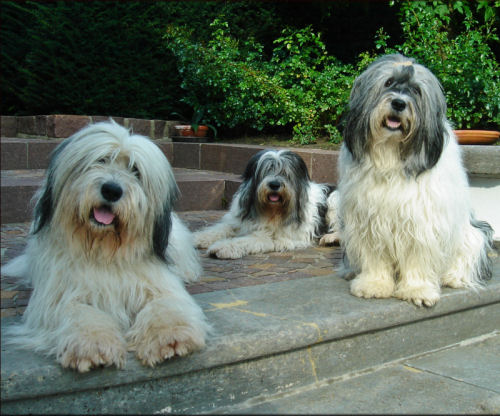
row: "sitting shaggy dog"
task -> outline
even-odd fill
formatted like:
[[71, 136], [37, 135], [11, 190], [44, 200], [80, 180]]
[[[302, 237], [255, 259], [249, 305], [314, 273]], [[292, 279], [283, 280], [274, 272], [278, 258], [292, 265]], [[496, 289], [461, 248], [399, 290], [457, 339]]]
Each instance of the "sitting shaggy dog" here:
[[393, 296], [419, 305], [432, 306], [440, 299], [440, 287], [475, 288], [491, 276], [491, 262], [488, 256], [492, 243], [492, 230], [489, 224], [475, 218], [471, 208], [467, 176], [462, 163], [461, 152], [446, 116], [446, 102], [440, 83], [427, 68], [402, 55], [389, 55], [380, 58], [373, 63], [356, 79], [350, 97], [349, 110], [339, 162], [340, 177], [338, 210], [341, 242], [345, 250], [345, 276], [355, 277], [351, 284], [351, 294], [367, 298], [385, 298]]

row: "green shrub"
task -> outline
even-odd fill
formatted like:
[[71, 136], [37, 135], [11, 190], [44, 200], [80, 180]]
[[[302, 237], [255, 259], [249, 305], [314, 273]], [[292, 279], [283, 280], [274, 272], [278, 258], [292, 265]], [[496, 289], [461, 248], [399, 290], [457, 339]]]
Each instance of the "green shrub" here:
[[414, 58], [432, 71], [443, 85], [448, 105], [448, 117], [456, 128], [499, 128], [500, 120], [500, 67], [489, 45], [492, 42], [498, 42], [495, 25], [498, 20], [497, 13], [500, 4], [498, 0], [494, 2], [436, 1], [431, 2], [419, 1], [405, 1], [400, 4], [400, 18], [405, 40], [401, 45], [387, 47], [389, 37], [380, 30], [376, 46], [388, 53], [398, 52]]
[[168, 27], [165, 38], [167, 46], [177, 58], [178, 70], [182, 77], [181, 87], [185, 89], [184, 102], [193, 108], [205, 107], [207, 120], [219, 126], [230, 127], [242, 126], [258, 130], [271, 127], [281, 127], [293, 133], [293, 138], [302, 143], [312, 143], [318, 135], [329, 134], [332, 140], [340, 142], [340, 135], [337, 126], [354, 78], [353, 66], [342, 64], [333, 58], [326, 55], [325, 46], [319, 35], [314, 33], [310, 26], [299, 30], [283, 29], [282, 36], [274, 41], [275, 46], [269, 59], [264, 58], [263, 45], [250, 38], [242, 42], [230, 35], [228, 23], [215, 18], [211, 26], [213, 30], [211, 38], [205, 43], [194, 40], [191, 32], [185, 28], [172, 25]]
[[[448, 102], [448, 116], [457, 128], [499, 128], [499, 65], [491, 49], [497, 38], [499, 0], [457, 1], [399, 1], [392, 14], [386, 5], [314, 2], [299, 6], [276, 2], [161, 2], [58, 1], [54, 2], [2, 1], [1, 9], [0, 109], [2, 114], [44, 114], [56, 113], [111, 114], [131, 117], [166, 118], [176, 112], [188, 114], [189, 109], [204, 109], [205, 121], [223, 128], [248, 129], [285, 132], [301, 143], [312, 143], [317, 137], [327, 135], [333, 141], [340, 142], [339, 121], [347, 103], [353, 80], [379, 53], [399, 52], [414, 57], [433, 71], [443, 84]], [[374, 51], [362, 53], [357, 61], [345, 65], [331, 55], [355, 57], [372, 36], [374, 26], [368, 20], [385, 23], [393, 39], [380, 29], [376, 37]], [[352, 15], [358, 37], [345, 45], [334, 41], [350, 36], [337, 34], [339, 18]], [[393, 24], [396, 11], [399, 15], [403, 42]], [[188, 23], [197, 28], [195, 34], [184, 28]], [[318, 32], [319, 27], [328, 38], [328, 43]], [[291, 27], [283, 29], [285, 21]]]
[[181, 92], [180, 83], [171, 53], [162, 48], [162, 38], [166, 16], [163, 2], [105, 2], [101, 1], [85, 2], [66, 1], [50, 2], [2, 2], [1, 10], [2, 24], [1, 33], [2, 55], [0, 77], [2, 99], [1, 108], [2, 114], [48, 114], [55, 113], [116, 115], [134, 117], [163, 117], [171, 111]]

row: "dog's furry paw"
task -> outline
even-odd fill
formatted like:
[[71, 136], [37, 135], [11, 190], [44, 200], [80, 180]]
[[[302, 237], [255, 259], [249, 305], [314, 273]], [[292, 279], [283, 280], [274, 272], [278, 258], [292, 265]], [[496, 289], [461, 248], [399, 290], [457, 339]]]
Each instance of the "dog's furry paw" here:
[[191, 352], [202, 348], [205, 344], [203, 331], [197, 329], [187, 324], [183, 325], [169, 325], [165, 323], [162, 326], [154, 325], [140, 337], [133, 342], [128, 348], [134, 351], [143, 364], [153, 367], [157, 364], [174, 356], [175, 355], [184, 356]]
[[391, 297], [394, 291], [394, 282], [392, 278], [385, 278], [383, 279], [371, 277], [364, 274], [359, 274], [351, 283], [350, 290], [354, 296], [366, 298], [387, 298]]
[[322, 236], [319, 241], [319, 246], [321, 246], [338, 245], [340, 242], [340, 238], [339, 233], [335, 232], [333, 233], [329, 233]]
[[100, 366], [110, 366], [114, 364], [117, 368], [124, 368], [126, 357], [126, 345], [124, 339], [118, 334], [111, 332], [97, 332], [92, 334], [82, 334], [69, 340], [58, 355], [58, 360], [63, 367], [71, 368], [83, 373], [88, 371], [92, 368]]
[[195, 247], [205, 249], [209, 247], [216, 239], [212, 233], [205, 231], [199, 231], [193, 233], [193, 238]]
[[223, 259], [237, 259], [243, 257], [245, 253], [241, 249], [230, 242], [223, 240], [217, 242], [213, 244], [208, 248], [207, 253], [209, 256], [218, 258]]
[[440, 298], [440, 292], [431, 285], [421, 285], [417, 286], [406, 286], [403, 288], [398, 288], [393, 295], [397, 298], [413, 303], [420, 308], [421, 306], [430, 307], [434, 306]]

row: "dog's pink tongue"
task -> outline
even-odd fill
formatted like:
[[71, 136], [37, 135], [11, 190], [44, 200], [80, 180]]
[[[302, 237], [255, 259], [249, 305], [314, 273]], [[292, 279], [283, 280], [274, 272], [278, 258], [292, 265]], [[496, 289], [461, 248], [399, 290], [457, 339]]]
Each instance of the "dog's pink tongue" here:
[[100, 208], [94, 208], [93, 212], [94, 216], [94, 217], [98, 222], [103, 224], [108, 225], [114, 220], [115, 216], [109, 209], [102, 207]]
[[389, 118], [387, 120], [387, 126], [390, 128], [396, 129], [397, 127], [398, 129], [401, 124], [402, 123], [398, 120]]
[[270, 194], [269, 196], [269, 200], [273, 202], [275, 202], [279, 201], [279, 195], [275, 194]]

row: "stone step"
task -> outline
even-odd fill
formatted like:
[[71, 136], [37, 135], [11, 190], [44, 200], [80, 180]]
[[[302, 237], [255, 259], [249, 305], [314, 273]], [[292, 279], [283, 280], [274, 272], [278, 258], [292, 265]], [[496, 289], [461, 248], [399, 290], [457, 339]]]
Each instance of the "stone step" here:
[[[345, 383], [331, 391], [338, 402], [332, 411], [352, 413], [359, 409], [370, 409], [364, 400], [371, 397], [376, 401], [378, 388], [386, 379], [388, 384], [382, 398], [398, 405], [397, 391], [405, 391], [405, 402], [411, 394], [423, 401], [422, 394], [417, 390], [427, 378], [417, 372], [426, 364], [412, 358], [422, 354], [436, 351], [472, 338], [498, 333], [500, 318], [500, 262], [495, 257], [494, 276], [483, 291], [476, 292], [444, 288], [441, 300], [431, 309], [420, 308], [396, 299], [360, 299], [349, 294], [349, 283], [333, 273], [271, 283], [263, 281], [254, 285], [193, 295], [215, 328], [204, 350], [183, 358], [175, 358], [152, 369], [144, 367], [129, 353], [125, 369], [103, 368], [82, 375], [62, 368], [52, 359], [8, 346], [6, 334], [2, 334], [1, 379], [2, 411], [6, 413], [149, 413], [244, 412], [249, 409], [257, 413], [276, 409], [270, 404], [252, 409], [252, 405], [261, 403], [263, 397], [275, 398], [290, 395], [275, 408], [281, 412], [298, 412], [303, 407], [295, 407], [294, 395], [315, 386], [323, 386], [384, 366], [388, 368], [368, 376], [362, 384]], [[465, 389], [452, 389], [442, 382], [432, 382], [428, 389], [450, 401], [449, 391], [459, 393]], [[221, 266], [236, 267], [243, 262], [250, 266], [263, 261], [262, 256], [248, 256], [241, 260], [219, 261]], [[451, 364], [464, 374], [475, 361], [463, 356]], [[386, 366], [404, 359], [406, 377], [401, 375], [401, 366], [394, 370]], [[338, 250], [334, 248], [317, 249], [292, 254], [306, 256], [316, 250]], [[20, 318], [2, 318], [2, 332], [8, 323]], [[488, 349], [489, 355], [498, 353], [498, 342]], [[347, 396], [348, 386], [361, 387]], [[496, 380], [495, 366], [491, 377], [483, 380]], [[217, 278], [216, 269], [212, 269], [212, 280]], [[470, 386], [468, 398], [476, 390]], [[311, 406], [311, 412], [323, 409]], [[320, 397], [325, 390], [315, 390]], [[377, 404], [374, 411], [381, 410], [381, 405]], [[489, 388], [494, 394], [498, 386]], [[391, 388], [396, 396], [388, 396]], [[482, 399], [490, 399], [482, 391]], [[409, 377], [413, 368], [416, 377]], [[406, 413], [405, 408], [395, 413]]]
[[[212, 178], [208, 173], [200, 174], [199, 178], [204, 178], [204, 186], [194, 184], [198, 174], [192, 172], [191, 179], [179, 184], [182, 194], [177, 210], [218, 209], [225, 209], [240, 182], [236, 175], [242, 173], [250, 157], [263, 148], [259, 146], [224, 144], [174, 143], [164, 140], [155, 140], [174, 168], [198, 171], [214, 171]], [[34, 170], [47, 168], [50, 153], [61, 140], [57, 139], [41, 139], [1, 138], [1, 149], [2, 184], [9, 181], [10, 186], [2, 187], [2, 223], [25, 221], [30, 217], [31, 209], [26, 204], [30, 199], [38, 182], [29, 180], [30, 174], [24, 173], [26, 169]], [[500, 242], [500, 212], [496, 207], [500, 198], [500, 146], [462, 146], [464, 151], [464, 162], [469, 173], [473, 206], [477, 217], [490, 223], [495, 230], [494, 239]], [[304, 159], [313, 181], [333, 184], [337, 184], [337, 165], [338, 152], [313, 149], [305, 150], [293, 149]], [[16, 171], [20, 174], [19, 182], [26, 184], [18, 189], [12, 185]], [[33, 176], [39, 180], [40, 173], [33, 172]]]
[[[180, 198], [175, 207], [177, 211], [208, 210], [226, 209], [241, 181], [239, 175], [225, 173], [177, 168], [173, 168], [175, 177], [181, 194]], [[33, 206], [31, 200], [35, 192], [42, 183], [45, 173], [45, 169], [25, 169], [23, 170], [3, 170], [1, 177], [1, 220], [2, 224], [27, 221], [31, 219]]]
[[355, 372], [320, 383], [316, 383], [285, 394], [279, 393], [273, 396], [263, 395], [234, 406], [229, 406], [217, 409], [213, 413], [222, 414], [397, 414], [500, 414], [500, 332], [496, 332], [464, 341], [453, 346], [419, 356], [412, 357], [387, 365], [378, 366], [367, 371]]
[[[216, 143], [175, 143], [167, 139], [159, 139], [155, 141], [163, 151], [171, 163], [175, 167], [209, 170], [241, 174], [249, 158], [265, 146]], [[4, 137], [0, 138], [1, 159], [1, 170], [38, 169], [43, 169], [47, 168], [50, 153], [62, 139]], [[470, 176], [500, 178], [500, 146], [464, 145], [462, 147], [465, 166]], [[332, 151], [317, 149], [307, 149], [291, 148], [304, 159], [312, 179], [317, 182], [337, 183], [337, 167], [338, 151]]]
[[[247, 163], [251, 156], [264, 148], [263, 146], [216, 143], [186, 143], [174, 142], [164, 139], [154, 141], [161, 148], [173, 167], [205, 170], [238, 174], [242, 174]], [[1, 151], [1, 170], [47, 169], [50, 154], [62, 139], [30, 138], [10, 138], [2, 137], [0, 141]], [[303, 158], [308, 168], [311, 179], [317, 182], [337, 183], [337, 167], [338, 152], [318, 149], [292, 149]]]

